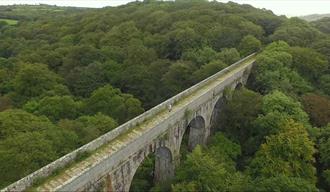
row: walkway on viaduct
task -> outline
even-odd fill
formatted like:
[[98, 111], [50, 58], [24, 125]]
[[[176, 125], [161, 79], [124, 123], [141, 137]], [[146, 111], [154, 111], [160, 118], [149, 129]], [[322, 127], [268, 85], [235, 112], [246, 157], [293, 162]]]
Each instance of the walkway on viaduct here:
[[[256, 56], [252, 54], [186, 90], [151, 109], [102, 136], [29, 175], [14, 183], [1, 191], [21, 191], [32, 188], [37, 191], [90, 191], [99, 190], [101, 186], [105, 191], [129, 191], [130, 185], [136, 171], [146, 156], [151, 153], [155, 153], [155, 163], [154, 180], [158, 182], [165, 182], [173, 176], [175, 167], [179, 164], [181, 141], [186, 130], [189, 129], [189, 138], [188, 145], [190, 149], [199, 144], [204, 144], [210, 134], [212, 124], [219, 112], [224, 99], [226, 90], [233, 89], [246, 83]], [[91, 153], [88, 157], [80, 161], [75, 161], [77, 157], [86, 152]], [[172, 110], [168, 110], [168, 105], [172, 105]], [[56, 176], [53, 172], [57, 172]]]

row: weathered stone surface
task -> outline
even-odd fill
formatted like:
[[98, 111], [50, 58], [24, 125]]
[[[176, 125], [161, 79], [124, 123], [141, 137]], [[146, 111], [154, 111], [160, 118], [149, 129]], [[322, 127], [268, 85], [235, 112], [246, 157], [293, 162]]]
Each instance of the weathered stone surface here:
[[191, 152], [198, 144], [204, 144], [205, 142], [205, 136], [206, 132], [205, 121], [203, 117], [199, 116], [197, 116], [190, 122], [187, 128], [189, 128], [189, 135], [188, 148]]
[[168, 148], [164, 147], [158, 147], [155, 153], [156, 160], [155, 158], [155, 168], [154, 179], [155, 183], [167, 183], [174, 175], [174, 165], [172, 156], [171, 152]]

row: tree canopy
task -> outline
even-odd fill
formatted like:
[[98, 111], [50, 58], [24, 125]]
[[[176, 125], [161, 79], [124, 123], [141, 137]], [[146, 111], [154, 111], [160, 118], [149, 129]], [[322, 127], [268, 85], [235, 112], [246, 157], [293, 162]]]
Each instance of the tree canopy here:
[[[259, 52], [245, 88], [234, 90], [225, 98], [220, 113], [213, 126], [216, 134], [211, 136], [209, 146], [198, 146], [182, 160], [170, 190], [178, 191], [317, 191], [317, 187], [326, 191], [330, 191], [329, 134], [330, 54], [329, 18], [310, 23], [295, 17], [278, 16], [270, 11], [232, 2], [224, 3], [202, 0], [183, 0], [169, 1], [145, 0], [128, 3], [122, 6], [96, 9], [35, 5], [0, 6], [0, 96], [0, 188], [5, 186], [100, 136], [200, 81], [218, 72], [251, 53]], [[142, 167], [135, 190], [164, 190], [159, 186], [152, 186], [153, 157]], [[16, 24], [3, 23], [4, 18]]]

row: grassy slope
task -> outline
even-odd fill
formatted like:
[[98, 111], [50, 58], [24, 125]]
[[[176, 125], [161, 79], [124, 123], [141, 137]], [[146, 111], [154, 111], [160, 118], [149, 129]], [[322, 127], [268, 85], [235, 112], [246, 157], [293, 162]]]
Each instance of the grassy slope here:
[[15, 25], [19, 22], [17, 20], [9, 19], [0, 19], [0, 21], [4, 21], [5, 22], [9, 25]]

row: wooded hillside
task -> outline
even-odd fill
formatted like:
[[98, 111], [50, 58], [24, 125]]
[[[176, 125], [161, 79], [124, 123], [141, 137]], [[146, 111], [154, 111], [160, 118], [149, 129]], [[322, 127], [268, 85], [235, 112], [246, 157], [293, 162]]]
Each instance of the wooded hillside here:
[[[258, 191], [272, 191], [298, 190], [315, 191], [319, 188], [329, 191], [330, 181], [329, 127], [330, 113], [330, 47], [329, 22], [309, 23], [298, 18], [277, 17], [270, 11], [233, 3], [208, 2], [201, 0], [178, 0], [174, 2], [162, 2], [152, 1], [136, 2], [121, 6], [98, 9], [81, 9], [53, 7], [22, 6], [18, 8], [31, 11], [19, 12], [17, 6], [0, 7], [1, 18], [19, 20], [14, 26], [0, 20], [0, 189], [121, 124], [253, 52], [261, 50], [247, 87], [234, 93], [219, 121], [226, 122], [225, 129], [215, 135], [207, 148], [198, 147], [186, 157], [178, 171], [171, 189], [175, 191], [239, 191], [243, 190]], [[142, 181], [135, 190], [148, 189], [153, 185]], [[46, 8], [47, 12], [32, 11]], [[161, 189], [160, 185], [152, 189]]]

